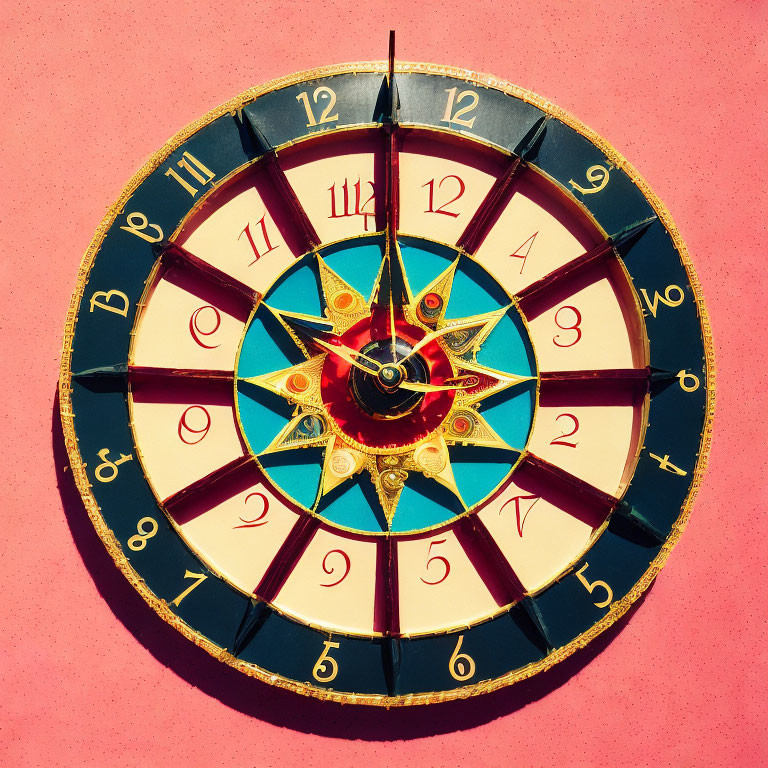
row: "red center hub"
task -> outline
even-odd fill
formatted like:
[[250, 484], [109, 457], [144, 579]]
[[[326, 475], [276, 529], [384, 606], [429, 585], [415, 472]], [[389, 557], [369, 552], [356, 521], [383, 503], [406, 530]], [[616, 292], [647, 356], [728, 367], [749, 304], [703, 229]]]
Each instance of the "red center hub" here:
[[[322, 399], [329, 414], [344, 434], [357, 443], [372, 449], [395, 449], [412, 445], [425, 437], [439, 427], [451, 409], [455, 395], [455, 390], [425, 393], [421, 402], [409, 413], [393, 418], [383, 419], [367, 414], [360, 406], [351, 393], [349, 384], [352, 365], [330, 352], [323, 366], [321, 388]], [[356, 351], [360, 350], [372, 341], [390, 339], [390, 332], [388, 312], [375, 309], [371, 317], [359, 322], [339, 338], [346, 347]], [[436, 340], [427, 344], [417, 352], [429, 372], [430, 383], [440, 385], [453, 376], [454, 372], [448, 358]], [[395, 308], [395, 335], [412, 346], [426, 336], [426, 331], [406, 322], [401, 311]]]

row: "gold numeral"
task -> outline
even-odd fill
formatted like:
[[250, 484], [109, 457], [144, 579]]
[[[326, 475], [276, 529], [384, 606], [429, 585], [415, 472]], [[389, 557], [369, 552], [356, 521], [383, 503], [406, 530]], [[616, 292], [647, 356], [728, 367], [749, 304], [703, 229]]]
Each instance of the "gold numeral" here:
[[[450, 124], [457, 124], [472, 129], [476, 116], [469, 119], [462, 117], [476, 108], [479, 103], [479, 96], [476, 91], [466, 90], [457, 94], [457, 87], [444, 90], [449, 94], [444, 115], [440, 121]], [[465, 106], [459, 107], [462, 101], [469, 101]], [[458, 108], [454, 113], [454, 105]]]
[[195, 581], [174, 599], [171, 604], [177, 606], [181, 603], [184, 598], [200, 585], [203, 581], [207, 579], [207, 575], [193, 572], [186, 570], [184, 577], [184, 579], [191, 578], [195, 579]]
[[327, 103], [320, 116], [319, 120], [315, 119], [307, 92], [300, 93], [296, 98], [304, 106], [307, 116], [308, 121], [305, 126], [311, 127], [321, 124], [333, 122], [339, 119], [338, 113], [334, 114], [330, 114], [334, 108], [336, 103], [336, 94], [332, 89], [326, 86], [319, 86], [313, 93], [312, 99], [316, 105], [320, 105], [320, 99], [327, 99]]
[[572, 179], [568, 182], [572, 187], [583, 195], [596, 193], [602, 190], [608, 184], [609, 178], [609, 169], [599, 165], [595, 165], [588, 168], [585, 179], [593, 185], [590, 187], [583, 187]]
[[[697, 376], [684, 370], [678, 371], [677, 378], [679, 379], [680, 387], [687, 392], [692, 392], [697, 390], [700, 385], [700, 381]], [[686, 383], [686, 380], [692, 380], [692, 383]]]
[[340, 647], [340, 643], [329, 641], [324, 641], [324, 648], [312, 670], [312, 674], [315, 679], [320, 682], [326, 683], [335, 679], [338, 673], [339, 669], [337, 661], [329, 655], [329, 651]]
[[[660, 302], [665, 305], [671, 307], [677, 307], [684, 301], [685, 295], [683, 290], [675, 284], [667, 286], [663, 297], [658, 292], [654, 292], [653, 299], [650, 299], [645, 289], [640, 289], [640, 292], [643, 296], [651, 314], [655, 319], [658, 307]], [[677, 292], [677, 298], [672, 298], [672, 292]]]
[[[195, 180], [203, 186], [210, 183], [215, 178], [215, 174], [200, 161], [188, 152], [183, 152], [182, 159], [177, 162], [178, 167], [185, 171]], [[175, 179], [191, 196], [195, 197], [199, 190], [189, 182], [172, 167], [165, 171], [165, 175]]]
[[585, 563], [575, 574], [578, 579], [584, 586], [590, 594], [593, 593], [595, 589], [600, 588], [604, 589], [606, 592], [606, 598], [602, 601], [593, 603], [596, 607], [601, 608], [607, 607], [613, 601], [613, 593], [612, 589], [605, 581], [599, 580], [590, 583], [583, 575], [583, 572], [588, 568], [588, 563]]
[[669, 461], [669, 455], [665, 455], [662, 457], [649, 452], [649, 456], [659, 462], [660, 469], [682, 476], [688, 475], [686, 471], [678, 467]]
[[111, 461], [107, 457], [110, 451], [107, 447], [98, 451], [97, 455], [103, 461], [95, 469], [94, 473], [97, 480], [103, 483], [108, 483], [113, 481], [117, 476], [119, 471], [117, 466], [125, 462], [133, 460], [132, 454], [125, 455], [121, 453], [120, 458], [115, 461]]
[[449, 671], [452, 677], [458, 681], [464, 681], [469, 679], [474, 675], [476, 670], [475, 662], [467, 653], [459, 653], [463, 643], [464, 635], [460, 635], [453, 653], [449, 662]]
[[129, 548], [134, 551], [140, 551], [145, 548], [147, 540], [155, 536], [158, 530], [158, 524], [152, 517], [145, 517], [140, 519], [137, 525], [137, 534], [128, 539], [127, 543]]
[[[120, 229], [127, 231], [143, 239], [148, 242], [153, 243], [161, 241], [164, 235], [160, 226], [148, 222], [147, 216], [139, 212], [134, 212], [126, 215], [126, 222], [127, 226], [120, 226]], [[153, 236], [144, 230], [154, 230], [155, 234]]]
[[[130, 303], [127, 295], [119, 290], [110, 290], [108, 291], [98, 291], [93, 294], [90, 300], [90, 312], [92, 313], [95, 307], [127, 317], [128, 308]], [[119, 298], [122, 302], [122, 307], [112, 306], [109, 302], [114, 298]]]

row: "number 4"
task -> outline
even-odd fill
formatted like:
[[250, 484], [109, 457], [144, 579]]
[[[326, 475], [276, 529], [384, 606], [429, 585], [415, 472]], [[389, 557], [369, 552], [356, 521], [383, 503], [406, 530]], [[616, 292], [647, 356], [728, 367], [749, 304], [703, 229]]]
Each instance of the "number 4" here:
[[575, 574], [577, 578], [584, 586], [590, 594], [593, 593], [596, 588], [603, 588], [607, 593], [606, 597], [603, 601], [594, 603], [595, 606], [599, 608], [603, 608], [609, 605], [613, 599], [613, 593], [611, 588], [605, 581], [599, 580], [590, 583], [583, 575], [583, 573], [588, 567], [588, 563], [585, 562], [584, 564]]

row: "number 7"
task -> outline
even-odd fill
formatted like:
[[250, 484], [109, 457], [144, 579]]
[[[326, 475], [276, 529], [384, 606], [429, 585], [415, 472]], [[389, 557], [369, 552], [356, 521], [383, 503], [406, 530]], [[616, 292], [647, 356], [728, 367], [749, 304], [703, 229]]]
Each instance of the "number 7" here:
[[189, 586], [174, 599], [171, 604], [177, 606], [181, 603], [184, 598], [200, 585], [203, 581], [207, 579], [207, 575], [204, 574], [191, 572], [187, 570], [185, 573], [184, 578], [191, 578], [195, 579], [194, 583]]

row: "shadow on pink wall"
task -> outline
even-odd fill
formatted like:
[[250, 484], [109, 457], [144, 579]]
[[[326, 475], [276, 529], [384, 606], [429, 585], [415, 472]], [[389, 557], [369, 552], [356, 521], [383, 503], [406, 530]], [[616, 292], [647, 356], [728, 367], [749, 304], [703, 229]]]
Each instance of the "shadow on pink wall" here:
[[389, 709], [344, 705], [312, 699], [270, 686], [230, 668], [190, 642], [159, 618], [133, 589], [115, 566], [90, 522], [70, 472], [63, 471], [68, 462], [59, 416], [59, 399], [57, 390], [52, 409], [52, 440], [59, 492], [75, 545], [98, 590], [115, 616], [156, 659], [192, 685], [230, 707], [254, 718], [306, 733], [339, 738], [379, 741], [411, 739], [469, 729], [512, 713], [544, 697], [564, 684], [607, 647], [642, 604], [649, 591], [635, 603], [627, 614], [588, 646], [546, 672], [491, 694], [436, 705]]

